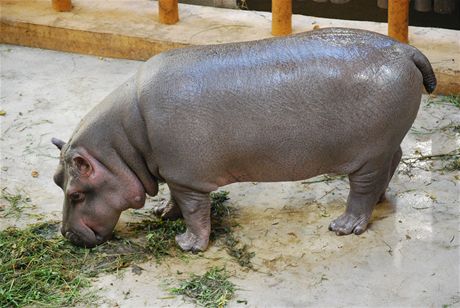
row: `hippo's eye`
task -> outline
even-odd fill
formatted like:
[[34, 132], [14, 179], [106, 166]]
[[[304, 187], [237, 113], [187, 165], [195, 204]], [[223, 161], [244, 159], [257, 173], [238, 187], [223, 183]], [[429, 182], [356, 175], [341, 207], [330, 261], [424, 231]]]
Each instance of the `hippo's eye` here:
[[83, 193], [79, 192], [75, 192], [70, 194], [70, 199], [75, 202], [79, 202], [84, 200], [85, 196]]

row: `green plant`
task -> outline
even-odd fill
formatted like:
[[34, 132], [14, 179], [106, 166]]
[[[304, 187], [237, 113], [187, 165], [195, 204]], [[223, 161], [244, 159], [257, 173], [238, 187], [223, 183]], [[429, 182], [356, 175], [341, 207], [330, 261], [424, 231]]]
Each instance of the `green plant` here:
[[178, 287], [170, 289], [171, 293], [179, 295], [183, 295], [191, 299], [201, 306], [208, 307], [225, 307], [229, 300], [233, 298], [235, 290], [235, 286], [232, 282], [228, 280], [229, 276], [224, 268], [213, 267], [201, 276], [194, 274], [191, 275], [189, 279], [183, 280]]

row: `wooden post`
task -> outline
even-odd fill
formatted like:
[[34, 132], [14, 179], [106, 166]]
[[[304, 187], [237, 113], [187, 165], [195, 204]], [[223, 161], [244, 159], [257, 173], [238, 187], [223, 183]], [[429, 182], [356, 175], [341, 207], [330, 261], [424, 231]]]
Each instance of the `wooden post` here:
[[408, 31], [409, 9], [409, 0], [389, 0], [388, 3], [388, 35], [393, 38], [404, 43], [408, 43]]
[[54, 10], [61, 12], [66, 12], [71, 11], [72, 7], [72, 5], [71, 0], [52, 0], [52, 6]]
[[160, 0], [158, 1], [159, 7], [159, 17], [160, 23], [167, 24], [173, 24], [177, 23], [179, 19], [178, 6], [178, 0]]
[[292, 0], [272, 0], [272, 34], [276, 36], [287, 35], [292, 33]]

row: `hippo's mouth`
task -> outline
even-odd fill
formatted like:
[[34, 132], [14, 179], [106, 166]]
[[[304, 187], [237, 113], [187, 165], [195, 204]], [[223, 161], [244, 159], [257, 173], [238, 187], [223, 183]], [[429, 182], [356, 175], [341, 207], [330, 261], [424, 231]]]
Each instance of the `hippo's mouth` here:
[[76, 232], [70, 231], [62, 231], [63, 236], [68, 239], [71, 243], [79, 247], [92, 248], [103, 243], [109, 239], [111, 237], [105, 238], [96, 233], [92, 230], [91, 229], [87, 231], [87, 235], [80, 234]]

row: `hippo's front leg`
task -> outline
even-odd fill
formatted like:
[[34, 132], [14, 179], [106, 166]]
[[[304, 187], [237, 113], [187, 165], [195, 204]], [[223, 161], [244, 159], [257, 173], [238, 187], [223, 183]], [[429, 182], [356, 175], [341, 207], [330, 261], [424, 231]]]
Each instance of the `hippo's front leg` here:
[[172, 198], [177, 203], [184, 218], [187, 228], [185, 233], [176, 236], [176, 241], [181, 248], [186, 251], [204, 251], [208, 245], [211, 227], [210, 212], [211, 206], [209, 194], [196, 191], [181, 187], [169, 185]]

